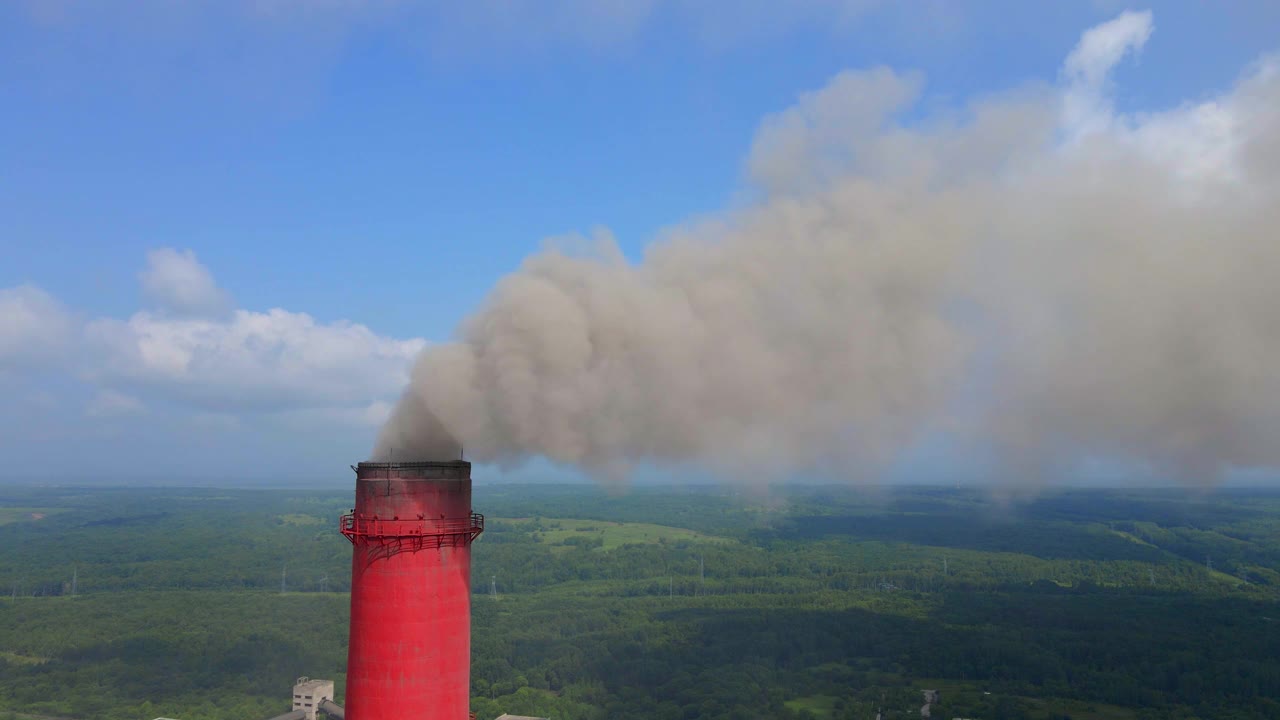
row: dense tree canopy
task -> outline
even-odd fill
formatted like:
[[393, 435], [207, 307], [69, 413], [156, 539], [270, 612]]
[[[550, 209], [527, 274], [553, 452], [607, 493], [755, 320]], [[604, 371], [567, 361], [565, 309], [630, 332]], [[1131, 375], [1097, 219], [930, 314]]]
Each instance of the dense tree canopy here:
[[[1280, 718], [1280, 645], [1278, 495], [1254, 492], [1191, 499], [1169, 492], [1065, 492], [1010, 509], [992, 506], [974, 492], [906, 488], [871, 502], [844, 488], [795, 488], [752, 499], [713, 489], [641, 489], [618, 497], [583, 487], [477, 487], [475, 504], [490, 520], [474, 551], [473, 709], [484, 719], [507, 711], [569, 720], [796, 718], [919, 717], [922, 688], [943, 691], [934, 717], [1015, 718]], [[287, 709], [289, 687], [296, 676], [333, 677], [341, 690], [345, 662], [350, 546], [336, 531], [336, 518], [351, 500], [336, 492], [163, 489], [7, 489], [0, 495], [0, 584], [9, 591], [0, 602], [0, 710], [80, 718], [265, 718]]]

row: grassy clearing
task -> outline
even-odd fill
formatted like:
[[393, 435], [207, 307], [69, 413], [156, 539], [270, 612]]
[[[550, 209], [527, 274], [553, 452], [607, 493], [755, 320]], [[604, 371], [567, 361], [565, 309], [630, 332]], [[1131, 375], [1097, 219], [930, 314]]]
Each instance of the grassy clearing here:
[[1130, 533], [1108, 528], [1107, 531], [1111, 534], [1122, 538], [1136, 544], [1148, 547], [1158, 548], [1159, 547]]
[[[301, 514], [285, 514], [277, 516], [285, 525], [294, 526], [312, 526], [325, 524], [326, 521], [316, 516]], [[336, 519], [334, 523], [336, 526]]]
[[64, 508], [18, 507], [0, 507], [0, 526], [18, 522], [43, 520], [47, 517], [59, 512], [63, 512]]
[[493, 518], [507, 522], [525, 524], [537, 535], [539, 542], [568, 549], [578, 542], [601, 540], [595, 550], [611, 550], [625, 545], [683, 541], [698, 542], [734, 542], [730, 539], [698, 533], [692, 530], [654, 524], [559, 518], [541, 518], [537, 520], [526, 518]]
[[[1012, 695], [1007, 697], [1013, 700], [1028, 713], [1033, 720], [1056, 720], [1064, 715], [1076, 720], [1135, 720], [1134, 711], [1123, 707], [1101, 703], [1053, 697], [1033, 697]], [[999, 700], [999, 694], [989, 695], [983, 690], [984, 685], [945, 679], [928, 679], [914, 681], [913, 686], [919, 689], [929, 688], [939, 690], [942, 700], [941, 706], [945, 711], [951, 703], [962, 702], [967, 705], [976, 704], [984, 698]]]
[[829, 695], [816, 695], [789, 700], [784, 703], [788, 709], [799, 712], [806, 711], [821, 719], [831, 718], [835, 716], [837, 702], [839, 698]]
[[0, 650], [0, 658], [6, 662], [15, 665], [38, 665], [47, 662], [50, 658], [31, 655], [24, 655], [9, 651]]
[[1020, 698], [1033, 705], [1030, 714], [1036, 720], [1053, 720], [1065, 715], [1075, 720], [1133, 720], [1136, 716], [1133, 710], [1113, 705], [1056, 698]]

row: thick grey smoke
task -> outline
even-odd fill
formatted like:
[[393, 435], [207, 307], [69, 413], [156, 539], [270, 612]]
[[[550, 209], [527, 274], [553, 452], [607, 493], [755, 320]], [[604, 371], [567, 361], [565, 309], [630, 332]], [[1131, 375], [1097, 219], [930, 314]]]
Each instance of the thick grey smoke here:
[[447, 460], [460, 459], [463, 452], [462, 446], [412, 386], [405, 391], [389, 417], [379, 437], [379, 445], [373, 456], [373, 460], [384, 462], [399, 460], [411, 461], [422, 460]]
[[381, 437], [375, 455], [417, 447], [424, 456], [456, 451], [455, 437], [474, 460], [510, 461], [537, 455], [602, 473], [622, 472], [636, 461], [695, 462], [717, 470], [773, 477], [814, 468], [857, 475], [875, 471], [925, 431], [943, 425], [1017, 462], [1042, 466], [1083, 457], [1122, 458], [1196, 478], [1211, 477], [1227, 466], [1280, 466], [1280, 209], [1280, 58], [1263, 58], [1220, 98], [1136, 117], [1114, 111], [1109, 71], [1152, 34], [1149, 13], [1127, 13], [1084, 34], [1055, 83], [1016, 89], [950, 114], [899, 121], [918, 99], [923, 81], [885, 69], [845, 73], [762, 124], [747, 165], [758, 200], [748, 208], [679, 229], [653, 243], [640, 263], [627, 263], [605, 233], [574, 248], [549, 247], [502, 281], [454, 342], [431, 347], [419, 357], [407, 395]]

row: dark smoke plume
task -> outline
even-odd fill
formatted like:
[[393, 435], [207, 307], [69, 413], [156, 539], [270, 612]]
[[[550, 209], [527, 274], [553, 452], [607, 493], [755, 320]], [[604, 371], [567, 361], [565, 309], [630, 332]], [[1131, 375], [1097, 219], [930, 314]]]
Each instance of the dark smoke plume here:
[[776, 477], [812, 469], [855, 475], [875, 472], [927, 429], [943, 427], [1016, 463], [1042, 467], [1081, 457], [1129, 459], [1186, 477], [1211, 478], [1230, 466], [1280, 466], [1280, 240], [1280, 59], [1264, 57], [1219, 98], [1135, 117], [1113, 110], [1109, 71], [1151, 34], [1151, 14], [1127, 13], [1086, 33], [1066, 61], [1057, 84], [1022, 88], [972, 104], [962, 112], [905, 123], [897, 120], [919, 97], [921, 80], [884, 69], [845, 73], [761, 125], [748, 164], [758, 200], [753, 206], [674, 231], [652, 243], [641, 263], [627, 263], [604, 233], [586, 250], [547, 249], [501, 281], [455, 342], [431, 347], [418, 359], [412, 382], [375, 450], [455, 456], [458, 439], [476, 461], [507, 461], [539, 455], [608, 475], [637, 462], [693, 462], [728, 473]]
[[378, 446], [370, 459], [378, 462], [461, 459], [463, 448], [453, 435], [418, 395], [410, 387], [401, 397], [380, 434]]

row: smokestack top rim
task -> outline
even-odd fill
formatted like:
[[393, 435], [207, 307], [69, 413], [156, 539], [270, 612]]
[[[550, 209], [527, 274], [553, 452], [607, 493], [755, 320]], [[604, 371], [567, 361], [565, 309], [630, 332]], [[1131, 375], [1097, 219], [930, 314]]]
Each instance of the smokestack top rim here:
[[447, 468], [452, 469], [471, 468], [471, 462], [463, 460], [452, 460], [448, 461], [417, 461], [395, 462], [361, 461], [355, 466], [357, 471], [365, 469], [440, 469]]

